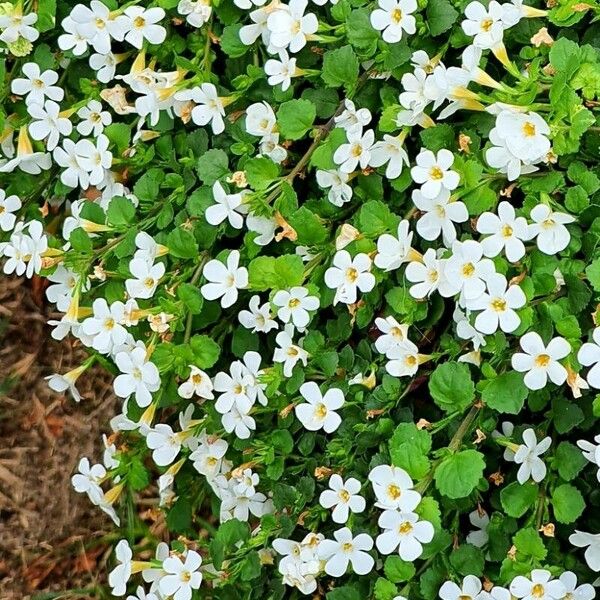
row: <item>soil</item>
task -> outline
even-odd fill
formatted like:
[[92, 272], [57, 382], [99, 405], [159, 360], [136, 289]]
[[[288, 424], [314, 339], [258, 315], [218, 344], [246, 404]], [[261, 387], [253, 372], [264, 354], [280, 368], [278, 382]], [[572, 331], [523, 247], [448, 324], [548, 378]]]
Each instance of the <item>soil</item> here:
[[[75, 493], [69, 481], [81, 457], [86, 456], [95, 461], [100, 461], [102, 449], [101, 433], [107, 431], [109, 420], [118, 410], [118, 400], [113, 396], [110, 377], [100, 368], [88, 370], [78, 381], [78, 387], [84, 398], [78, 405], [68, 396], [57, 394], [48, 388], [44, 378], [56, 372], [63, 373], [80, 364], [86, 351], [72, 342], [56, 342], [49, 335], [48, 319], [54, 317], [45, 300], [42, 280], [37, 278], [32, 281], [3, 277], [0, 281], [0, 599], [5, 600], [27, 600], [59, 598], [99, 599], [105, 596], [100, 589], [106, 580], [105, 569], [110, 548], [106, 541], [113, 529], [112, 522], [90, 503], [86, 497]], [[47, 592], [71, 592], [66, 595]]]

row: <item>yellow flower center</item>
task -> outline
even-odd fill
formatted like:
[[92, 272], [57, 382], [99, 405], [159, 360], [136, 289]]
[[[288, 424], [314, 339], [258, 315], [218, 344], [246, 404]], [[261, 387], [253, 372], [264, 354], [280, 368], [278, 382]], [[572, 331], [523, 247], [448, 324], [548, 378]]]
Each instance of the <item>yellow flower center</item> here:
[[350, 497], [350, 495], [348, 491], [344, 489], [342, 489], [338, 494], [341, 500], [346, 503], [349, 501]]
[[413, 367], [417, 364], [417, 358], [413, 355], [407, 355], [405, 359], [406, 366]]
[[395, 8], [391, 13], [391, 21], [396, 24], [399, 24], [401, 21], [403, 16], [402, 12], [399, 8]]
[[144, 18], [140, 16], [139, 16], [134, 19], [133, 24], [135, 28], [142, 28], [144, 27], [146, 23]]
[[324, 419], [327, 415], [328, 411], [326, 406], [322, 403], [318, 403], [315, 408], [315, 415], [320, 419]]
[[395, 500], [399, 499], [402, 493], [400, 488], [395, 484], [389, 484], [387, 489], [387, 493], [389, 497], [393, 500]]
[[359, 275], [358, 271], [355, 268], [351, 267], [346, 270], [346, 278], [349, 282], [353, 283], [357, 280]]
[[404, 522], [399, 526], [398, 530], [400, 534], [404, 535], [410, 533], [413, 529], [413, 525], [409, 522]]
[[194, 385], [198, 385], [201, 383], [203, 379], [201, 375], [199, 374], [194, 374], [192, 377], [192, 381]]
[[429, 173], [431, 178], [435, 180], [439, 180], [443, 178], [443, 171], [437, 166], [435, 166], [431, 168]]
[[511, 237], [513, 234], [513, 228], [506, 224], [502, 226], [501, 232], [502, 236], [506, 238]]
[[462, 268], [462, 272], [464, 277], [471, 277], [475, 271], [475, 266], [471, 263], [465, 263]]
[[543, 585], [538, 583], [533, 586], [532, 591], [532, 595], [537, 598], [542, 598], [545, 594], [544, 586]]
[[544, 354], [540, 354], [535, 358], [535, 362], [536, 366], [541, 367], [547, 367], [551, 359], [550, 355]]
[[300, 306], [300, 300], [296, 298], [293, 298], [289, 300], [288, 304], [289, 308], [296, 308], [299, 304]]
[[362, 153], [363, 150], [361, 145], [359, 144], [354, 144], [351, 149], [351, 152], [352, 156], [356, 157], [360, 157]]
[[95, 20], [95, 24], [98, 29], [104, 29], [106, 25], [104, 20], [100, 18], [96, 18]]
[[432, 283], [435, 283], [438, 279], [439, 275], [437, 270], [433, 269], [428, 272], [427, 276], [428, 280]]
[[533, 137], [536, 133], [536, 128], [534, 124], [528, 121], [527, 121], [523, 124], [522, 129], [523, 133], [525, 137]]
[[483, 20], [481, 23], [481, 30], [485, 32], [489, 32], [493, 25], [493, 20], [488, 18], [488, 19]]
[[155, 282], [153, 278], [149, 277], [147, 277], [144, 281], [144, 283], [145, 287], [150, 288], [151, 288], [154, 286]]
[[104, 325], [106, 330], [112, 330], [115, 326], [115, 320], [112, 318], [108, 318], [107, 320], [106, 318]]
[[345, 552], [351, 552], [353, 549], [353, 544], [349, 542], [347, 542], [342, 545], [342, 550]]
[[499, 312], [503, 312], [507, 309], [507, 304], [505, 300], [501, 298], [494, 298], [491, 303], [491, 307], [494, 311]]

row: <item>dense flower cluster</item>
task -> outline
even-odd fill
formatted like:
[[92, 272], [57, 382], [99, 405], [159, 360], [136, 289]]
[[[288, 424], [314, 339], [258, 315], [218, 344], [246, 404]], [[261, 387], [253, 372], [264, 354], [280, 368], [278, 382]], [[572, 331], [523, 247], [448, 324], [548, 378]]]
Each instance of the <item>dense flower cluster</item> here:
[[[135, 600], [325, 597], [329, 600], [435, 600], [592, 600], [600, 559], [599, 483], [600, 479], [600, 395], [600, 312], [599, 128], [600, 70], [600, 6], [556, 0], [541, 8], [513, 1], [411, 0], [163, 0], [145, 3], [96, 0], [85, 2], [0, 3], [2, 106], [0, 110], [0, 253], [4, 273], [47, 278], [46, 296], [59, 314], [48, 322], [55, 340], [70, 338], [90, 351], [80, 367], [48, 376], [49, 387], [85, 405], [76, 381], [96, 362], [111, 370], [123, 410], [112, 419], [101, 464], [82, 456], [71, 483], [128, 533], [118, 542], [108, 583], [113, 595]], [[133, 509], [140, 493], [156, 508], [137, 515]]]

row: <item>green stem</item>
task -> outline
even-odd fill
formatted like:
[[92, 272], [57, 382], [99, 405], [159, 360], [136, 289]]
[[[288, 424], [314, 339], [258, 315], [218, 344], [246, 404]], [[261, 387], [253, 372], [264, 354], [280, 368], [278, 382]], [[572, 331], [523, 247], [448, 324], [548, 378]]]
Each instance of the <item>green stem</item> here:
[[[207, 261], [208, 257], [207, 253], [203, 253], [200, 257], [200, 261], [191, 278], [190, 283], [191, 285], [195, 285], [198, 281], [202, 273], [203, 268]], [[187, 316], [186, 321], [183, 343], [186, 344], [189, 342], [191, 336], [193, 317], [193, 315], [190, 311]]]

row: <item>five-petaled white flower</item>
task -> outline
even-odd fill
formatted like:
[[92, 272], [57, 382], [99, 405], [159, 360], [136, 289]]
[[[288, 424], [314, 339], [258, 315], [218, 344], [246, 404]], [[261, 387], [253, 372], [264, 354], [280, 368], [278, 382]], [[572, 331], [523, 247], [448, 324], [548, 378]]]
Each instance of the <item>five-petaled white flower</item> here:
[[366, 506], [366, 500], [359, 494], [361, 487], [361, 483], [357, 479], [350, 477], [345, 482], [339, 474], [333, 474], [330, 478], [328, 483], [330, 489], [323, 491], [320, 495], [319, 502], [325, 509], [333, 508], [332, 513], [332, 520], [337, 523], [346, 523], [349, 517], [349, 513], [359, 513], [363, 512]]
[[544, 204], [539, 204], [531, 211], [530, 216], [534, 222], [529, 227], [529, 235], [533, 238], [535, 237], [537, 245], [541, 252], [549, 255], [553, 255], [563, 250], [568, 246], [570, 239], [570, 234], [565, 225], [575, 221], [574, 217], [565, 213], [552, 211], [550, 207]]
[[570, 344], [562, 337], [555, 337], [546, 346], [538, 333], [532, 331], [524, 335], [520, 340], [520, 345], [524, 353], [514, 353], [511, 360], [512, 368], [519, 372], [525, 372], [524, 383], [530, 390], [539, 390], [546, 386], [548, 378], [557, 385], [561, 385], [567, 380], [567, 369], [558, 361], [569, 355], [571, 348]]
[[173, 598], [173, 600], [189, 600], [192, 596], [192, 590], [199, 589], [202, 581], [202, 574], [199, 570], [202, 562], [201, 556], [196, 552], [192, 550], [188, 550], [183, 561], [179, 556], [170, 556], [163, 561], [162, 568], [165, 572], [164, 576], [159, 579], [158, 586], [161, 594]]
[[372, 485], [377, 501], [375, 505], [386, 510], [398, 510], [402, 512], [412, 512], [417, 507], [421, 500], [421, 495], [413, 489], [413, 481], [405, 470], [398, 467], [386, 465], [378, 465], [370, 471], [368, 478]]
[[352, 258], [348, 251], [344, 250], [339, 250], [335, 255], [332, 262], [333, 266], [329, 267], [325, 273], [325, 282], [328, 287], [336, 290], [334, 300], [334, 304], [341, 302], [347, 304], [354, 304], [357, 300], [357, 291], [359, 290], [364, 293], [371, 291], [375, 285], [375, 276], [370, 272], [371, 264], [371, 260], [367, 254], [361, 253]]
[[221, 306], [224, 308], [231, 306], [237, 301], [238, 295], [238, 290], [246, 288], [248, 284], [248, 272], [246, 268], [239, 266], [240, 254], [238, 250], [234, 250], [229, 253], [225, 264], [219, 260], [213, 259], [206, 264], [203, 269], [203, 275], [208, 282], [201, 287], [201, 295], [208, 300], [212, 300], [221, 299]]
[[383, 40], [389, 43], [396, 43], [400, 41], [404, 32], [410, 35], [416, 33], [416, 22], [415, 18], [412, 14], [417, 10], [417, 4], [416, 0], [378, 0], [379, 7], [372, 12], [370, 18], [371, 23], [374, 28], [383, 32], [382, 34]]
[[332, 577], [342, 577], [346, 572], [350, 563], [354, 572], [359, 575], [365, 575], [372, 570], [375, 562], [372, 556], [368, 553], [373, 547], [373, 540], [369, 534], [362, 533], [354, 537], [350, 528], [345, 527], [334, 532], [335, 540], [325, 539], [320, 542], [318, 548], [318, 557], [325, 562], [324, 571]]
[[538, 443], [534, 430], [530, 428], [523, 431], [523, 443], [518, 448], [515, 454], [514, 461], [520, 465], [517, 475], [517, 479], [521, 485], [531, 478], [537, 483], [543, 480], [547, 471], [546, 465], [540, 457], [544, 453], [548, 450], [552, 442], [551, 438], [548, 436]]
[[454, 155], [448, 150], [442, 149], [436, 154], [429, 150], [423, 150], [416, 156], [416, 165], [411, 168], [411, 175], [415, 183], [421, 184], [421, 192], [423, 197], [429, 199], [433, 199], [439, 196], [442, 190], [452, 191], [457, 188], [460, 180], [458, 173], [452, 170], [451, 167], [454, 161]]
[[331, 433], [337, 429], [342, 421], [341, 417], [335, 411], [341, 408], [345, 401], [343, 392], [338, 388], [331, 388], [323, 395], [316, 382], [306, 382], [300, 388], [300, 393], [306, 402], [296, 405], [295, 410], [296, 417], [300, 420], [305, 428], [310, 431], [316, 431], [322, 429], [327, 433]]
[[587, 342], [582, 345], [578, 353], [577, 359], [583, 366], [593, 366], [588, 372], [586, 378], [589, 385], [596, 389], [600, 389], [600, 328], [595, 328], [592, 334], [593, 342]]
[[384, 555], [391, 554], [397, 547], [400, 558], [405, 561], [411, 562], [417, 559], [423, 552], [423, 543], [428, 543], [433, 539], [434, 531], [433, 525], [429, 522], [424, 520], [419, 520], [419, 516], [413, 512], [402, 512], [398, 510], [386, 510], [379, 516], [378, 525], [385, 531], [376, 538], [377, 549]]
[[305, 287], [297, 286], [287, 290], [280, 290], [276, 292], [273, 298], [273, 303], [277, 308], [277, 316], [285, 325], [291, 321], [296, 328], [300, 331], [304, 330], [308, 324], [310, 319], [309, 311], [314, 311], [318, 309], [319, 305], [319, 297], [310, 295], [309, 292]]
[[566, 591], [565, 585], [558, 579], [552, 580], [550, 571], [542, 569], [532, 569], [530, 578], [520, 575], [515, 577], [510, 585], [510, 591], [513, 596], [525, 600], [558, 600], [565, 597]]

